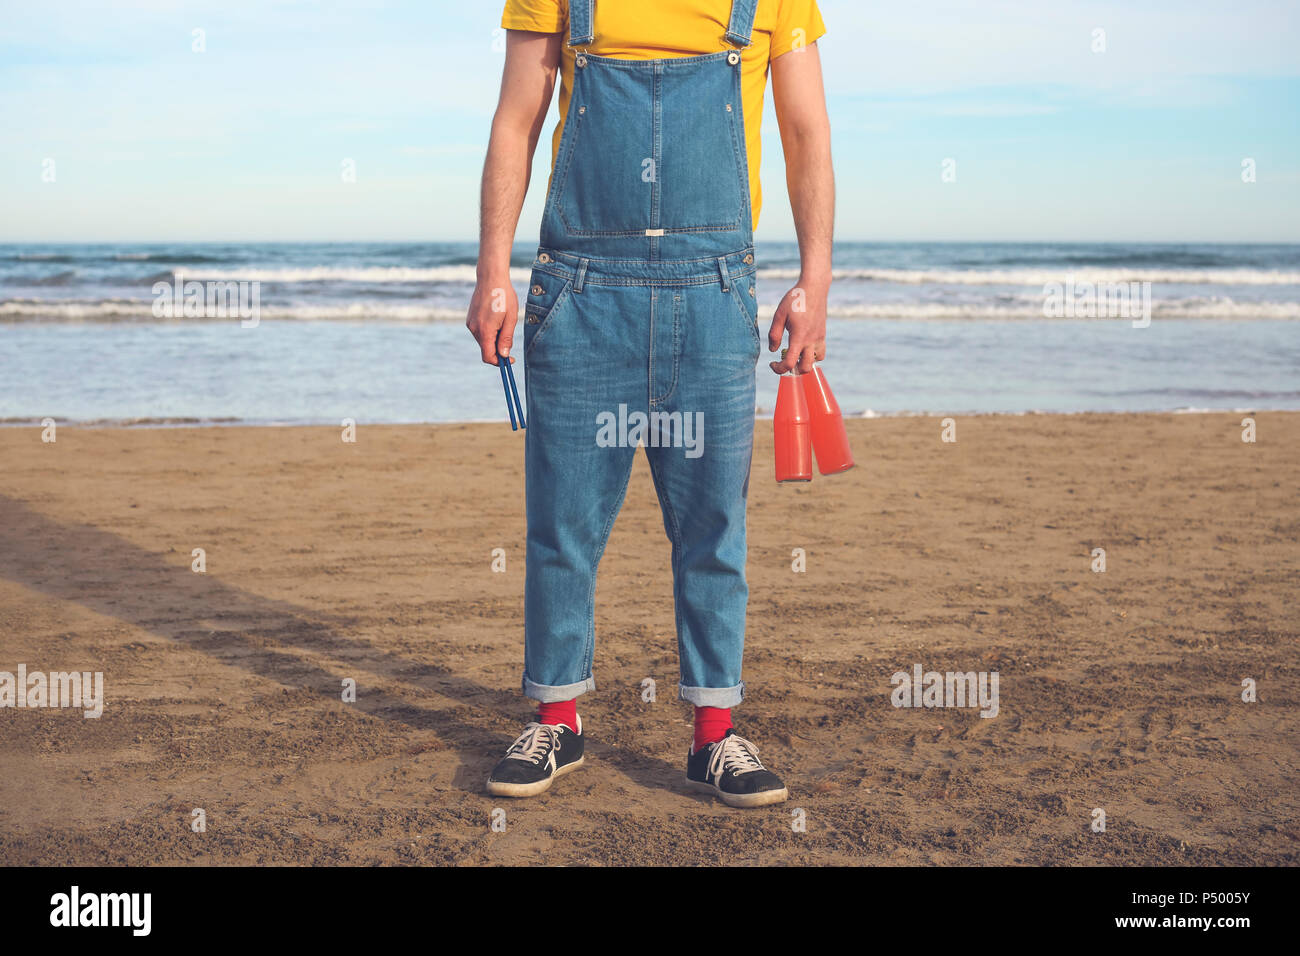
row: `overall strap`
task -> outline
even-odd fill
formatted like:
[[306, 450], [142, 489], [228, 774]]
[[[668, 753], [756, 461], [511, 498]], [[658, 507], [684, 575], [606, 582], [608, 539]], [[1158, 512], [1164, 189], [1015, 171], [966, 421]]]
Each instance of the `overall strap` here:
[[758, 0], [733, 0], [731, 10], [729, 25], [724, 38], [735, 46], [743, 48], [749, 46], [752, 41], [752, 31]]
[[569, 35], [568, 46], [577, 47], [589, 45], [594, 40], [593, 26], [594, 18], [593, 9], [595, 0], [569, 0]]

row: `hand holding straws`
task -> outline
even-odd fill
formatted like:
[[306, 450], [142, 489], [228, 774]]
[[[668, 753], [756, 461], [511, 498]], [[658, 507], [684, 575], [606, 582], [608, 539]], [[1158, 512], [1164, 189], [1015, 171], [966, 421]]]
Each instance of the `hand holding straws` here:
[[512, 428], [516, 431], [520, 428], [527, 428], [515, 381], [511, 360], [507, 357], [498, 352], [498, 367], [500, 371]]

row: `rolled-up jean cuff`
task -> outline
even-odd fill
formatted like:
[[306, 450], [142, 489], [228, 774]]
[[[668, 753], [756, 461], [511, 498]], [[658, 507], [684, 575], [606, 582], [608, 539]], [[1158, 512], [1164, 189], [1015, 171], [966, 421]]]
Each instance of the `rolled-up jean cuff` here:
[[525, 696], [543, 703], [561, 702], [571, 700], [586, 692], [595, 690], [594, 676], [589, 677], [583, 681], [563, 686], [542, 685], [533, 682], [524, 676], [522, 680], [522, 691]]
[[742, 682], [732, 687], [724, 688], [713, 688], [691, 687], [679, 684], [679, 699], [686, 701], [695, 706], [705, 706], [723, 708], [731, 708], [743, 701], [745, 684]]

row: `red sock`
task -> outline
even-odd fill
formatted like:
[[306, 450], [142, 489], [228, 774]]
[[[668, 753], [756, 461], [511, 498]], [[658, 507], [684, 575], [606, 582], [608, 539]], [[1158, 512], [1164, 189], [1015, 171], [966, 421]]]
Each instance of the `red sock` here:
[[540, 701], [538, 705], [537, 719], [539, 723], [554, 725], [564, 724], [576, 733], [578, 729], [576, 698], [567, 701], [546, 703]]
[[727, 730], [733, 727], [730, 708], [719, 708], [697, 705], [694, 709], [694, 738], [692, 752], [696, 752], [701, 747], [722, 740]]

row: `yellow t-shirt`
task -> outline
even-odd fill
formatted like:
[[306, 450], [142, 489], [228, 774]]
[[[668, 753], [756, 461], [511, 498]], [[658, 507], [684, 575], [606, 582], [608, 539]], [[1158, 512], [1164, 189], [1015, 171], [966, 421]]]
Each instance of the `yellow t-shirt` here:
[[[731, 0], [594, 0], [594, 41], [585, 48], [592, 54], [610, 57], [640, 60], [699, 55], [734, 49], [724, 38], [730, 19]], [[742, 51], [742, 89], [753, 224], [757, 228], [762, 196], [759, 175], [761, 144], [760, 132], [769, 61], [814, 42], [826, 33], [816, 0], [758, 0], [751, 45]], [[559, 147], [572, 89], [575, 51], [568, 47], [568, 0], [506, 0], [502, 21], [503, 29], [565, 34], [561, 68], [560, 118], [553, 136], [552, 170]]]

